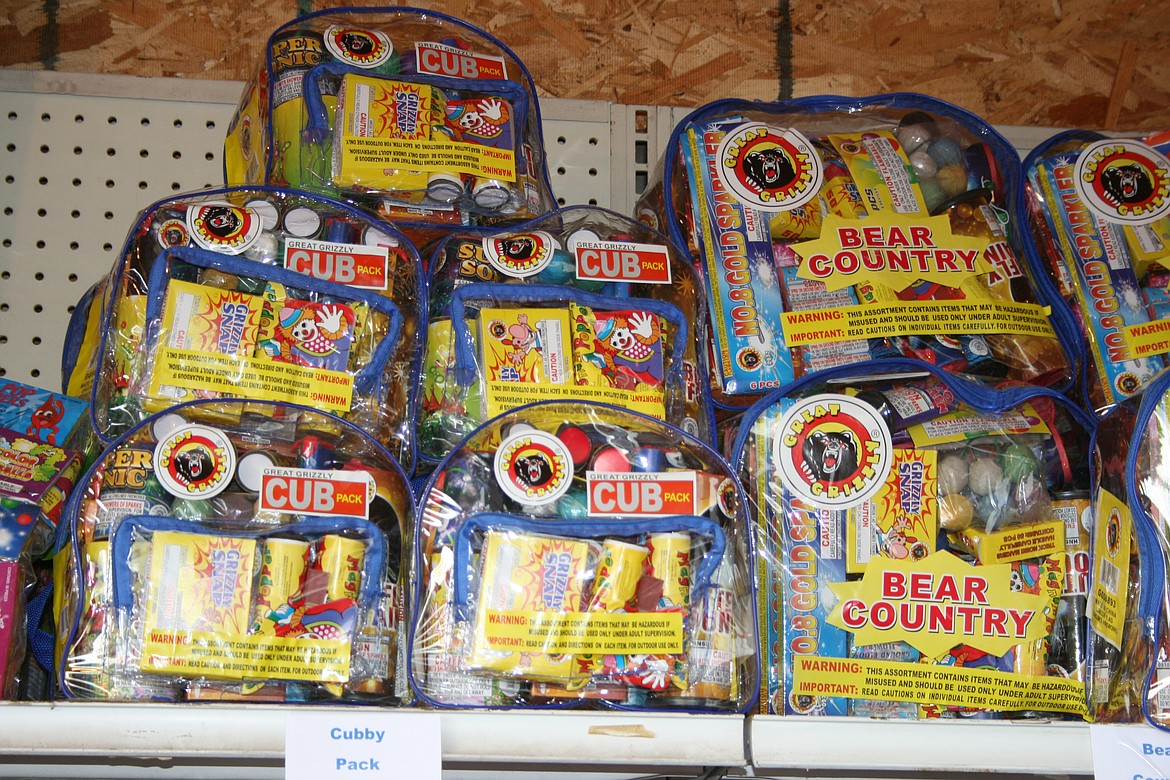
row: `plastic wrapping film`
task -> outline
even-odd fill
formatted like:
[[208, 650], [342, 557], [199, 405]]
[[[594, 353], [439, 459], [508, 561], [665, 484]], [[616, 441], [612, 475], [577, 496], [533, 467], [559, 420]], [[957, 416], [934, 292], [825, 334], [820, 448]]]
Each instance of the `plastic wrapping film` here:
[[417, 249], [395, 228], [348, 205], [313, 194], [262, 187], [218, 189], [182, 195], [155, 203], [140, 214], [114, 267], [75, 312], [66, 343], [63, 380], [69, 394], [90, 396], [94, 430], [107, 444], [152, 414], [192, 399], [223, 397], [308, 403], [337, 414], [366, 429], [387, 446], [409, 472], [413, 470], [415, 392], [424, 326], [425, 291]]
[[721, 409], [741, 409], [767, 392], [815, 371], [885, 357], [914, 357], [954, 372], [994, 382], [1007, 381], [1065, 388], [1072, 380], [1073, 364], [1048, 319], [1048, 309], [1032, 281], [1012, 219], [1020, 164], [1014, 149], [987, 123], [962, 109], [926, 96], [904, 93], [865, 98], [815, 97], [768, 104], [725, 99], [696, 110], [680, 122], [635, 213], [689, 249], [704, 277], [712, 321], [712, 395]]
[[55, 574], [59, 583], [57, 665], [61, 689], [69, 698], [114, 700], [403, 703], [411, 698], [401, 665], [407, 620], [408, 565], [414, 506], [404, 472], [384, 447], [359, 428], [332, 415], [291, 403], [196, 400], [148, 418], [114, 442], [85, 474], [58, 529]]
[[438, 466], [420, 503], [416, 557], [416, 609], [410, 645], [410, 678], [421, 700], [437, 706], [530, 708], [570, 706], [744, 712], [752, 706], [758, 685], [753, 561], [740, 488], [724, 461], [706, 445], [663, 422], [612, 406], [579, 402], [538, 402], [506, 412], [472, 433]]
[[1052, 390], [1019, 387], [1006, 395], [935, 369], [914, 371], [912, 361], [880, 361], [833, 371], [764, 397], [743, 414], [731, 457], [743, 481], [757, 535], [762, 663], [761, 713], [810, 716], [841, 715], [900, 718], [1057, 716], [1085, 716], [1085, 600], [1086, 596], [1089, 418]]
[[410, 7], [329, 9], [305, 15], [278, 27], [269, 38], [259, 68], [246, 86], [224, 146], [227, 183], [290, 185], [357, 200], [399, 224], [420, 246], [451, 227], [528, 219], [556, 207], [548, 179], [535, 86], [524, 65], [509, 48], [484, 30], [444, 14]]
[[419, 435], [421, 460], [434, 463], [479, 424], [514, 407], [538, 400], [587, 400], [617, 405], [657, 417], [709, 443], [713, 438], [713, 415], [706, 393], [706, 354], [696, 348], [705, 342], [705, 304], [699, 293], [700, 283], [688, 261], [665, 237], [619, 214], [598, 207], [569, 207], [504, 231], [454, 233], [437, 244], [430, 260], [428, 331], [421, 380]]
[[1165, 403], [1169, 377], [1165, 371], [1141, 389], [1112, 408], [1099, 422], [1094, 439], [1094, 496], [1091, 623], [1091, 667], [1090, 706], [1098, 722], [1146, 722], [1163, 729], [1170, 729], [1170, 653], [1168, 649], [1167, 564], [1168, 538], [1165, 513], [1169, 496], [1166, 446], [1170, 432], [1170, 414]]
[[1083, 355], [1080, 394], [1083, 405], [1100, 413], [1136, 393], [1165, 366], [1166, 354], [1170, 352], [1170, 186], [1170, 133], [1162, 132], [1141, 136], [1107, 137], [1092, 132], [1076, 130], [1058, 134], [1032, 150], [1024, 162], [1024, 194], [1019, 203], [1020, 222], [1029, 226], [1025, 240], [1028, 259], [1055, 305], [1054, 316], [1074, 354]]

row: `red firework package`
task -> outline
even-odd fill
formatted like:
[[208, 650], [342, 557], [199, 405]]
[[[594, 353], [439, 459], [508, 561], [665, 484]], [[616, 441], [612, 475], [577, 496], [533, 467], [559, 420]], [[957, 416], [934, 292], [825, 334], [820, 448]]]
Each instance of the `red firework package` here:
[[413, 387], [422, 345], [421, 263], [414, 247], [398, 230], [347, 204], [309, 193], [260, 187], [219, 189], [177, 196], [153, 204], [138, 216], [115, 267], [76, 308], [65, 348], [65, 386], [71, 394], [91, 396], [94, 429], [106, 445], [150, 415], [193, 399], [223, 399], [226, 419], [248, 412], [238, 401], [307, 402], [366, 428], [411, 471], [414, 458]]
[[1015, 150], [988, 123], [950, 104], [921, 95], [898, 94], [859, 99], [815, 97], [768, 104], [725, 99], [694, 111], [675, 128], [655, 179], [638, 205], [638, 218], [651, 220], [692, 254], [705, 279], [712, 321], [712, 391], [718, 406], [740, 409], [765, 392], [817, 371], [878, 358], [910, 357], [980, 380], [1064, 387], [1071, 383], [1072, 365], [1033, 286], [1010, 223], [1019, 165]]
[[106, 700], [399, 703], [410, 698], [405, 676], [397, 667], [404, 639], [406, 567], [414, 507], [406, 476], [385, 448], [356, 426], [326, 413], [293, 404], [254, 402], [251, 414], [227, 421], [217, 400], [196, 400], [144, 420], [113, 443], [84, 475], [58, 532], [54, 574], [58, 583], [56, 664], [61, 689], [68, 698]]
[[425, 488], [416, 541], [415, 615], [410, 658], [411, 680], [422, 701], [443, 707], [610, 707], [622, 709], [746, 712], [758, 689], [753, 570], [737, 482], [720, 456], [696, 439], [660, 421], [616, 407], [592, 403], [538, 402], [509, 411], [478, 428], [441, 462]]
[[228, 184], [269, 184], [298, 187], [358, 201], [401, 226], [419, 243], [452, 227], [532, 218], [556, 207], [548, 179], [535, 86], [523, 63], [501, 41], [473, 25], [436, 11], [400, 7], [328, 9], [303, 15], [272, 32], [259, 68], [247, 85], [225, 142], [225, 167]]
[[1032, 387], [998, 393], [938, 369], [913, 374], [914, 362], [894, 360], [831, 371], [764, 397], [742, 416], [732, 460], [744, 482], [757, 535], [761, 583], [762, 712], [786, 715], [844, 715], [894, 718], [1076, 716], [1086, 715], [1085, 614], [1088, 542], [1082, 522], [1087, 506], [1089, 417], [1054, 391]]

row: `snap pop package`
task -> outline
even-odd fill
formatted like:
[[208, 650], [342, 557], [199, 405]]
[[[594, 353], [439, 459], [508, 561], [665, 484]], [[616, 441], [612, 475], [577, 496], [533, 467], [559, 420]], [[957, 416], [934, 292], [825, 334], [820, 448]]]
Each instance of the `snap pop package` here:
[[149, 417], [116, 440], [85, 474], [58, 529], [55, 559], [58, 681], [65, 697], [77, 699], [183, 701], [402, 703], [411, 697], [399, 661], [405, 654], [407, 566], [415, 509], [405, 474], [386, 449], [361, 429], [333, 415], [288, 403], [227, 401], [204, 398]]
[[1169, 586], [1166, 559], [1167, 532], [1165, 528], [1168, 482], [1165, 448], [1170, 431], [1169, 374], [1164, 371], [1138, 391], [1117, 403], [1101, 420], [1094, 434], [1094, 463], [1092, 591], [1089, 607], [1091, 631], [1091, 678], [1089, 706], [1097, 722], [1145, 722], [1167, 731], [1170, 727], [1170, 638], [1166, 598]]
[[444, 228], [530, 218], [555, 208], [548, 179], [535, 86], [524, 65], [509, 48], [487, 32], [444, 13], [406, 7], [328, 9], [304, 15], [277, 28], [269, 38], [261, 64], [245, 89], [225, 142], [225, 170], [228, 184], [270, 184], [303, 188], [355, 200], [403, 226], [420, 245]]
[[1056, 302], [1053, 315], [1075, 354], [1084, 355], [1080, 392], [1084, 405], [1100, 413], [1137, 392], [1165, 366], [1170, 349], [1170, 163], [1170, 130], [1145, 136], [1111, 137], [1076, 129], [1056, 135], [1033, 149], [1023, 163], [1026, 178], [1019, 206], [1020, 222], [1031, 226], [1025, 249], [1041, 283], [1052, 291], [1048, 298]]
[[758, 683], [753, 561], [739, 485], [724, 460], [700, 441], [654, 418], [599, 403], [544, 401], [507, 411], [473, 432], [439, 464], [420, 499], [415, 554], [415, 610], [410, 643], [410, 679], [421, 701], [441, 707], [612, 707], [622, 709], [746, 712], [754, 701]]
[[155, 203], [140, 214], [111, 273], [96, 284], [74, 312], [64, 351], [64, 386], [71, 395], [90, 397], [93, 429], [106, 445], [155, 413], [191, 399], [229, 397], [260, 401], [303, 402], [337, 414], [372, 432], [409, 471], [413, 470], [415, 378], [422, 346], [425, 291], [418, 251], [398, 230], [349, 205], [309, 193], [260, 187], [218, 189], [181, 195]]
[[675, 127], [654, 179], [636, 208], [639, 218], [658, 224], [702, 266], [712, 323], [712, 391], [718, 407], [742, 408], [768, 391], [816, 371], [886, 357], [913, 357], [954, 372], [996, 382], [1009, 381], [1062, 388], [1071, 382], [1072, 366], [1030, 277], [1012, 220], [1019, 168], [1017, 152], [989, 124], [960, 108], [927, 96], [904, 93], [857, 99], [827, 96], [773, 103], [721, 100], [692, 112]]
[[768, 395], [743, 413], [731, 457], [744, 485], [757, 536], [761, 626], [761, 712], [784, 715], [904, 718], [1054, 716], [1086, 715], [1086, 640], [1088, 464], [1090, 417], [1053, 390], [1028, 387], [999, 392], [912, 361], [895, 360], [838, 368]]
[[668, 422], [705, 441], [713, 439], [713, 415], [706, 392], [706, 354], [695, 346], [706, 343], [706, 315], [699, 282], [689, 262], [665, 237], [628, 218], [598, 207], [569, 207], [504, 231], [451, 233], [436, 245], [430, 260], [428, 330], [421, 379], [419, 438], [421, 460], [434, 463], [482, 422], [519, 405], [540, 400], [588, 400], [622, 406]]

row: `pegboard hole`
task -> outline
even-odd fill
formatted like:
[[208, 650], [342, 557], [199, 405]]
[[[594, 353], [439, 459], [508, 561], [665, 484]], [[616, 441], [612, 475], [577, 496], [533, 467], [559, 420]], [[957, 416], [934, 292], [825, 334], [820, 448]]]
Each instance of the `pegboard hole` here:
[[172, 125], [176, 128], [180, 128], [184, 125], [181, 119], [175, 119]]
[[42, 122], [47, 122], [51, 120], [51, 116], [50, 114], [46, 112], [47, 113], [42, 113], [40, 118]]
[[11, 216], [14, 212], [13, 208], [10, 206], [4, 208], [3, 213], [7, 216]]
[[11, 276], [11, 271], [4, 271], [0, 273], [0, 280], [9, 280]]
[[13, 152], [16, 150], [16, 146], [14, 143], [10, 143], [6, 145], [6, 150], [9, 152]]
[[9, 120], [15, 120], [19, 117], [18, 116], [17, 112], [13, 111], [9, 111], [7, 115]]
[[588, 202], [588, 205], [595, 206], [599, 204], [595, 198], [590, 198]]
[[567, 141], [566, 137], [562, 136], [558, 136], [556, 140], [557, 145], [558, 144], [563, 145], [567, 143]]
[[144, 190], [148, 189], [148, 183], [145, 181], [139, 181], [138, 184], [139, 189]]
[[0, 303], [0, 312], [4, 312], [5, 313], [9, 311], [9, 305], [6, 303]]
[[596, 146], [599, 144], [599, 140], [594, 137], [592, 137], [588, 139], [588, 144], [592, 146]]
[[37, 281], [43, 281], [44, 279], [44, 273], [42, 272], [36, 272], [34, 275], [34, 279]]
[[41, 208], [36, 211], [38, 217], [45, 217], [47, 214], [47, 210], [43, 208]]
[[44, 308], [42, 304], [34, 304], [33, 309], [34, 313], [42, 313]]
[[75, 146], [73, 149], [73, 153], [76, 155], [81, 155], [83, 152], [83, 148], [79, 146]]
[[104, 219], [108, 220], [113, 220], [114, 216], [113, 212], [108, 211], [103, 214]]
[[5, 344], [8, 342], [7, 336], [0, 335], [0, 345]]
[[0, 241], [0, 246], [3, 246], [5, 248], [9, 248], [13, 245], [11, 239], [6, 238]]
[[597, 176], [599, 171], [595, 168], [590, 168], [588, 171], [588, 175], [591, 176]]
[[78, 242], [74, 241], [69, 243], [69, 248], [74, 251], [75, 251], [79, 249], [80, 245]]
[[34, 368], [30, 372], [30, 376], [33, 378], [37, 378], [39, 377], [41, 373], [39, 369]]
[[79, 124], [84, 122], [85, 121], [85, 117], [83, 115], [79, 114], [74, 116], [74, 122]]
[[561, 206], [565, 206], [566, 204], [566, 200], [562, 197], [557, 199], [558, 205]]
[[74, 283], [78, 281], [78, 276], [74, 273], [70, 273], [67, 278], [69, 282], [74, 282]]
[[35, 243], [35, 247], [38, 249], [44, 249], [46, 246], [46, 242], [43, 240], [39, 240]]
[[50, 148], [47, 144], [43, 144], [39, 147], [39, 151], [43, 154], [47, 154], [50, 150]]
[[556, 169], [557, 176], [558, 175], [563, 176], [567, 173], [565, 167], [561, 166]]
[[38, 183], [42, 186], [44, 186], [48, 184], [48, 178], [43, 176], [38, 178]]
[[139, 153], [141, 158], [147, 158], [149, 155], [149, 151], [146, 149], [141, 149]]
[[208, 120], [206, 123], [206, 128], [210, 130], [211, 129], [215, 129], [216, 125], [216, 124], [214, 120]]
[[117, 117], [113, 116], [109, 116], [107, 119], [108, 124], [113, 125], [117, 124], [118, 120]]
[[177, 182], [172, 182], [171, 185], [171, 190], [174, 191], [178, 191], [181, 189], [181, 185]]
[[70, 212], [70, 214], [71, 218], [76, 219], [80, 218], [81, 214], [81, 212], [80, 211], [75, 209]]
[[72, 186], [75, 187], [80, 187], [83, 181], [79, 178], [74, 178], [72, 181]]
[[103, 251], [108, 252], [112, 251], [113, 247], [112, 243], [108, 243], [103, 244]]
[[209, 161], [213, 161], [215, 157], [214, 153], [210, 152], [209, 152], [205, 154], [205, 160]]
[[105, 187], [108, 188], [114, 188], [115, 184], [114, 180], [108, 178], [105, 182]]
[[148, 117], [144, 117], [140, 120], [140, 124], [145, 127], [150, 125], [150, 120]]
[[172, 152], [172, 158], [176, 160], [178, 160], [182, 158], [182, 153], [178, 150], [176, 150]]
[[37, 336], [35, 336], [31, 339], [31, 343], [35, 346], [39, 346], [40, 345], [42, 341], [41, 337]]
[[106, 150], [106, 155], [111, 157], [116, 156], [117, 152], [116, 148], [110, 147]]
[[11, 175], [9, 175], [5, 177], [5, 181], [7, 184], [11, 184], [15, 182], [15, 177]]

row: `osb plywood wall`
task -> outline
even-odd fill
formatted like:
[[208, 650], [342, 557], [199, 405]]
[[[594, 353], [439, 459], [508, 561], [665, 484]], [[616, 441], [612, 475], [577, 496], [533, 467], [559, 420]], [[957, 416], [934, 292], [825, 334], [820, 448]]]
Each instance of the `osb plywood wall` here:
[[[952, 101], [995, 123], [1087, 128], [1150, 129], [1170, 127], [1170, 2], [1163, 0], [711, 0], [416, 0], [413, 5], [443, 11], [491, 31], [527, 63], [541, 95], [648, 105], [695, 106], [726, 96], [768, 100], [826, 93], [860, 96], [902, 90], [921, 92]], [[296, 15], [325, 7], [374, 4], [289, 0], [0, 0], [0, 66], [155, 76], [244, 80], [255, 66], [269, 32]]]

